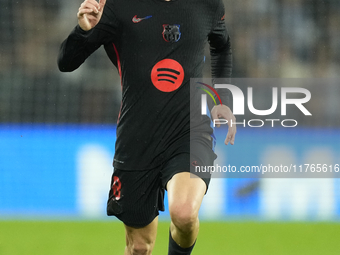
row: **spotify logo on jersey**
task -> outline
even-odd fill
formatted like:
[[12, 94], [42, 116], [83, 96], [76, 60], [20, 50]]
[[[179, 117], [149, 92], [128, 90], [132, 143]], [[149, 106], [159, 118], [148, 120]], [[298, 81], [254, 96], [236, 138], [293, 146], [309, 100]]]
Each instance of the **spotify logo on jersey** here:
[[151, 79], [154, 86], [159, 90], [163, 92], [171, 92], [179, 88], [181, 85], [183, 81], [184, 77], [184, 72], [183, 68], [180, 63], [172, 59], [165, 59], [160, 61], [153, 67], [153, 68], [151, 72]]

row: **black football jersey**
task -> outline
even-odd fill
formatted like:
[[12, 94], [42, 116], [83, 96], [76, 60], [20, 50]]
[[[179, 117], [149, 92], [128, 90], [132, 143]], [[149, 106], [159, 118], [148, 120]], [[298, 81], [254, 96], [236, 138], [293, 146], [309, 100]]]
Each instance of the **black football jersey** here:
[[[117, 68], [121, 77], [122, 93], [121, 107], [117, 127], [117, 138], [115, 148], [114, 167], [125, 170], [139, 170], [153, 168], [163, 162], [165, 154], [176, 142], [189, 137], [190, 129], [190, 78], [201, 78], [204, 61], [204, 48], [209, 42], [212, 64], [212, 77], [231, 77], [231, 57], [230, 42], [224, 20], [224, 8], [222, 0], [174, 0], [170, 1], [156, 0], [107, 0], [102, 17], [98, 25], [89, 31], [83, 31], [78, 25], [61, 45], [58, 62], [60, 71], [72, 71], [80, 66], [86, 58], [103, 44], [108, 56]], [[222, 101], [226, 104], [227, 96], [221, 93]], [[209, 122], [206, 127], [210, 128]]]

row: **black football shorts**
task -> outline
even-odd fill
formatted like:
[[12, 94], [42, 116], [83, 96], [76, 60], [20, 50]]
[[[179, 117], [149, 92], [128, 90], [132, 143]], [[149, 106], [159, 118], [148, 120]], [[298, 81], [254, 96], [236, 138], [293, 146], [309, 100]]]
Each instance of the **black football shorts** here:
[[[131, 227], [140, 228], [145, 226], [152, 222], [154, 218], [158, 216], [160, 211], [164, 211], [164, 196], [167, 183], [175, 174], [182, 172], [194, 172], [194, 168], [196, 164], [201, 164], [212, 165], [216, 157], [211, 148], [207, 148], [204, 143], [196, 143], [195, 148], [203, 145], [202, 149], [205, 153], [199, 157], [183, 152], [176, 154], [164, 163], [156, 168], [145, 170], [128, 171], [126, 170], [114, 169], [111, 182], [111, 187], [107, 204], [107, 215], [111, 216], [115, 216], [126, 225]], [[210, 181], [210, 175], [198, 176], [206, 183], [207, 189]]]

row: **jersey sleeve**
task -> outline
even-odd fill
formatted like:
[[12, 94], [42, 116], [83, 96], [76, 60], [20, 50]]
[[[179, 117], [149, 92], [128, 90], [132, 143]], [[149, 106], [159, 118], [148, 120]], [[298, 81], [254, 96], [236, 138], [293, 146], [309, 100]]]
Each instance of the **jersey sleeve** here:
[[107, 2], [104, 8], [104, 10], [100, 21], [95, 27], [88, 31], [83, 30], [77, 25], [66, 39], [62, 43], [59, 51], [58, 60], [58, 66], [60, 71], [65, 72], [69, 72], [73, 71], [79, 67], [89, 56], [101, 46], [114, 41], [119, 37], [119, 23], [115, 16], [114, 12]]
[[[220, 78], [224, 78], [223, 82], [230, 83], [230, 80], [232, 72], [232, 55], [230, 38], [226, 28], [225, 21], [225, 13], [224, 6], [222, 0], [220, 0], [219, 5], [217, 11], [215, 15], [214, 22], [210, 33], [208, 36], [208, 40], [210, 45], [211, 63], [211, 70], [213, 79]], [[224, 105], [230, 106], [229, 94], [230, 94], [229, 90], [223, 89], [217, 89], [217, 91], [220, 96], [221, 100]]]

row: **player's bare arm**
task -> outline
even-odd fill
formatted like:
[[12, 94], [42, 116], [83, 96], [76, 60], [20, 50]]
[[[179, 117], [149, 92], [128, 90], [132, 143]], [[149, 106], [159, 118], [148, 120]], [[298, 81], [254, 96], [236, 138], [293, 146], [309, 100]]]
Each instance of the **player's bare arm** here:
[[[228, 145], [229, 143], [232, 145], [234, 145], [235, 138], [236, 132], [236, 124], [233, 125], [231, 124], [236, 122], [236, 119], [231, 110], [228, 106], [224, 105], [215, 105], [211, 111], [212, 119], [218, 119], [222, 118], [228, 121], [228, 132], [225, 140], [225, 144]], [[218, 127], [221, 125], [215, 125]]]
[[84, 31], [87, 31], [95, 27], [99, 22], [101, 18], [105, 4], [106, 4], [106, 0], [100, 0], [99, 3], [97, 1], [93, 0], [85, 0], [81, 5], [77, 14], [79, 27], [80, 26]]

